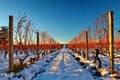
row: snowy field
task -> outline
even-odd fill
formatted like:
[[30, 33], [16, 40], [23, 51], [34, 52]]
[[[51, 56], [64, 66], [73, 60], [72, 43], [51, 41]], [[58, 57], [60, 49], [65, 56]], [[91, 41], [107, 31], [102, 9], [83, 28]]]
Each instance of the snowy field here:
[[[8, 54], [6, 59], [5, 57], [4, 59], [4, 52], [0, 52], [0, 80], [120, 80], [119, 73], [120, 75], [120, 59], [119, 57], [115, 58], [114, 62], [115, 62], [114, 68], [115, 67], [116, 74], [112, 75], [109, 74], [110, 67], [109, 66], [109, 57], [101, 54], [99, 56], [102, 62], [102, 68], [97, 68], [98, 64], [99, 64], [98, 62], [94, 63], [93, 64], [93, 60], [92, 55], [95, 53], [89, 52], [89, 60], [87, 60], [77, 53], [73, 53], [72, 51], [68, 49], [64, 46], [64, 47], [57, 51], [48, 55], [43, 58], [40, 58], [40, 60], [31, 64], [29, 67], [25, 68], [22, 70], [16, 73], [8, 73]], [[24, 55], [16, 55], [14, 52], [14, 61], [18, 61], [16, 60], [20, 58], [20, 57], [24, 57]], [[26, 63], [31, 57], [35, 57], [34, 56], [32, 52], [29, 52], [29, 55], [25, 61]], [[120, 54], [119, 52], [115, 52], [116, 56], [119, 56]], [[80, 60], [76, 59], [78, 56]], [[98, 72], [101, 74], [96, 74], [96, 72]], [[42, 54], [42, 51], [41, 52]]]
[[[8, 79], [13, 80], [30, 80], [36, 76], [36, 74], [41, 73], [45, 71], [47, 66], [49, 65], [51, 60], [55, 57], [56, 57], [56, 56], [59, 52], [61, 50], [56, 51], [55, 53], [51, 53], [50, 55], [40, 59], [39, 61], [32, 64], [27, 68], [25, 68], [22, 70], [16, 73], [7, 73], [8, 69], [8, 58], [3, 58], [3, 54], [1, 54], [0, 58], [2, 62], [0, 62], [0, 80], [10, 80]], [[29, 51], [29, 55], [25, 61], [26, 63], [27, 61], [28, 60], [32, 57], [34, 56], [32, 52], [31, 54]], [[14, 61], [17, 61], [17, 57], [18, 58], [21, 56], [15, 56], [14, 54]], [[23, 55], [22, 57], [24, 57]]]
[[[114, 66], [115, 74], [111, 75], [110, 76], [109, 70], [110, 72], [109, 56], [106, 56], [102, 54], [99, 54], [99, 57], [102, 63], [102, 68], [98, 68], [99, 63], [98, 60], [95, 64], [94, 62], [93, 64], [94, 58], [92, 58], [92, 55], [95, 53], [91, 52], [87, 53], [89, 54], [89, 59], [88, 61], [85, 57], [84, 59], [82, 55], [79, 55], [79, 53], [74, 53], [75, 57], [75, 58], [79, 58], [81, 60], [77, 61], [80, 62], [80, 65], [84, 66], [82, 67], [89, 71], [92, 76], [93, 76], [95, 80], [120, 80], [120, 58], [115, 58], [114, 61]], [[120, 55], [120, 53], [119, 52], [115, 52], [115, 55], [118, 56]], [[71, 49], [70, 51], [72, 52]]]
[[63, 48], [56, 58], [52, 61], [50, 65], [44, 73], [40, 74], [34, 79], [32, 80], [94, 80], [92, 76], [90, 75], [88, 71], [82, 68], [79, 64], [74, 58], [70, 52], [68, 52], [66, 48]]

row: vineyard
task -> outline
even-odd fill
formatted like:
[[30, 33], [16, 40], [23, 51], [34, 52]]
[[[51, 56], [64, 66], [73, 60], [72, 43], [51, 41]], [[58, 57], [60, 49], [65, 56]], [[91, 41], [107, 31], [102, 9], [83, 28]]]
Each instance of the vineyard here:
[[37, 61], [42, 58], [46, 57], [50, 55], [56, 51], [61, 48], [62, 44], [59, 43], [54, 40], [51, 36], [46, 33], [48, 32], [41, 32], [41, 33], [36, 30], [34, 30], [32, 29], [32, 25], [33, 25], [31, 21], [28, 21], [26, 14], [22, 14], [24, 15], [19, 15], [18, 24], [17, 22], [17, 27], [14, 27], [14, 18], [13, 16], [9, 16], [9, 28], [5, 26], [2, 26], [0, 32], [0, 38], [1, 42], [0, 49], [0, 56], [1, 54], [0, 61], [0, 70], [1, 78], [3, 74], [7, 72], [7, 73], [12, 72], [17, 72], [23, 69], [23, 68], [27, 68], [29, 66], [33, 63]]
[[[53, 35], [49, 35], [49, 31], [38, 31], [41, 29], [36, 29], [34, 24], [31, 19], [30, 21], [26, 13], [19, 13], [18, 16], [9, 15], [8, 18], [8, 26], [1, 26], [0, 29], [0, 80], [119, 80], [120, 78], [120, 26], [116, 27], [115, 21], [118, 20], [114, 15], [116, 12], [108, 10], [107, 12], [100, 13], [99, 17], [94, 20], [93, 23], [92, 27], [90, 26], [86, 26], [88, 27], [82, 29], [79, 34], [67, 43], [61, 43], [57, 41], [51, 36]], [[65, 37], [64, 34], [63, 37]], [[42, 27], [37, 27], [40, 28]]]

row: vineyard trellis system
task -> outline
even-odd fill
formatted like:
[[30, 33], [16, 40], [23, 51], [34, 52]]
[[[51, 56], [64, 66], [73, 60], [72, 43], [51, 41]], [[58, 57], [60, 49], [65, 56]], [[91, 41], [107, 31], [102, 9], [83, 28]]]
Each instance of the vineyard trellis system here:
[[[23, 61], [27, 58], [28, 54], [28, 50], [32, 50], [33, 51], [35, 55], [34, 59], [37, 60], [39, 60], [40, 56], [40, 50], [44, 50], [44, 51], [45, 54], [41, 56], [43, 56], [47, 53], [45, 51], [50, 50], [50, 52], [52, 52], [60, 48], [61, 48], [62, 44], [61, 44], [53, 39], [49, 34], [48, 36], [47, 32], [38, 32], [37, 30], [33, 30], [32, 27], [32, 21], [28, 21], [26, 14], [23, 14], [23, 15], [19, 17], [17, 25], [17, 27], [12, 27], [14, 26], [13, 23], [14, 23], [13, 16], [9, 16], [9, 37], [8, 42], [4, 43], [5, 44], [3, 48], [3, 42], [1, 46], [0, 44], [0, 49], [3, 49], [7, 52], [5, 53], [9, 52], [9, 72], [14, 71], [13, 67], [14, 65], [13, 56], [13, 52], [18, 50], [22, 55], [23, 51], [22, 53], [23, 50], [25, 54], [25, 57], [19, 59], [21, 65], [22, 63], [23, 65]], [[95, 29], [93, 33], [91, 33], [92, 31], [88, 25], [88, 30], [84, 30], [77, 36], [67, 44], [67, 47], [71, 49], [75, 52], [86, 51], [86, 58], [89, 59], [88, 54], [89, 56], [88, 51], [97, 48], [102, 52], [99, 53], [103, 53], [106, 52], [109, 48], [110, 58], [110, 73], [113, 74], [114, 72], [114, 58], [113, 54], [115, 49], [118, 49], [118, 51], [120, 50], [119, 37], [118, 38], [114, 38], [113, 20], [113, 12], [109, 11], [108, 13], [108, 17], [103, 14], [101, 14], [101, 18], [97, 18], [95, 22]], [[9, 42], [9, 46], [8, 44]], [[6, 57], [6, 54], [5, 55]]]
[[[28, 20], [26, 14], [21, 15], [23, 16], [19, 16], [18, 23], [17, 22], [17, 27], [14, 27], [14, 21], [14, 17], [10, 15], [9, 18], [9, 26], [8, 30], [9, 34], [8, 42], [7, 42], [3, 44], [5, 46], [0, 45], [0, 49], [3, 50], [1, 49], [5, 50], [6, 53], [4, 54], [6, 59], [7, 52], [8, 54], [9, 52], [9, 64], [8, 68], [10, 72], [14, 71], [14, 66], [16, 62], [14, 64], [14, 51], [20, 51], [21, 54], [25, 53], [25, 54], [24, 58], [22, 58], [18, 59], [20, 63], [19, 65], [24, 65], [23, 62], [28, 57], [29, 51], [29, 50], [34, 51], [32, 52], [36, 55], [35, 56], [33, 59], [37, 61], [38, 59], [39, 61], [40, 55], [40, 51], [44, 51], [44, 54], [42, 56], [48, 55], [47, 54], [46, 50], [47, 52], [49, 49], [50, 53], [51, 53], [60, 48], [61, 48], [62, 44], [61, 44], [56, 41], [50, 36], [45, 32], [43, 32], [41, 33], [32, 29], [32, 22], [30, 21], [26, 21]], [[34, 61], [32, 59], [32, 57], [30, 61]]]
[[96, 24], [95, 23], [95, 28], [92, 29], [94, 30], [92, 34], [91, 31], [91, 30], [89, 26], [88, 25], [88, 30], [84, 30], [77, 36], [73, 39], [67, 44], [68, 48], [73, 49], [74, 53], [75, 52], [85, 51], [86, 53], [86, 57], [88, 60], [88, 51], [92, 50], [92, 51], [96, 49], [96, 48], [99, 49], [101, 54], [105, 53], [104, 52], [106, 53], [109, 49], [110, 59], [110, 73], [113, 74], [114, 72], [114, 54], [113, 54], [115, 49], [119, 51], [120, 51], [120, 49], [119, 38], [115, 37], [117, 38], [114, 38], [114, 32], [113, 21], [114, 23], [113, 18], [113, 13], [114, 12], [110, 11], [108, 12], [108, 16], [106, 16], [103, 14], [101, 14], [101, 18], [99, 19], [97, 18], [95, 22]]

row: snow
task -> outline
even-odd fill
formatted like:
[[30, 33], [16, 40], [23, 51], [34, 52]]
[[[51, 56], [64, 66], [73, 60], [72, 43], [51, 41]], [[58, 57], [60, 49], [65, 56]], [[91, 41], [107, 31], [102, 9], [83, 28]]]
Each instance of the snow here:
[[[2, 72], [0, 74], [0, 80], [6, 80], [10, 79], [15, 80], [31, 80], [37, 73], [44, 72], [45, 71], [47, 66], [49, 66], [50, 63], [48, 62], [46, 62], [52, 60], [52, 58], [56, 57], [56, 55], [60, 50], [56, 51], [55, 53], [51, 53], [51, 55], [44, 57], [46, 58], [41, 58], [39, 61], [32, 64], [27, 68], [25, 68], [17, 73], [9, 73], [11, 74], [5, 72], [9, 69], [7, 69], [8, 65], [8, 64], [4, 66], [2, 66], [6, 68], [5, 71], [3, 70], [4, 68], [1, 69]], [[6, 62], [7, 57], [5, 60]], [[30, 57], [29, 55], [28, 59]], [[15, 58], [14, 58], [15, 60], [17, 59]]]
[[[92, 58], [92, 55], [95, 54], [91, 51], [87, 54], [89, 54], [89, 60], [87, 60], [87, 59], [82, 57], [82, 55], [77, 54], [79, 53], [74, 53], [75, 57], [79, 57], [80, 58], [80, 62], [83, 62], [84, 63], [83, 67], [88, 70], [91, 74], [92, 76], [93, 74], [94, 79], [97, 80], [120, 80], [120, 77], [119, 79], [115, 78], [115, 75], [120, 76], [120, 58], [115, 58], [114, 61], [114, 68], [116, 72], [112, 77], [109, 72], [110, 70], [110, 64], [109, 66], [110, 61], [109, 63], [110, 59], [109, 56], [106, 56], [102, 54], [99, 54], [99, 57], [102, 63], [102, 68], [98, 68], [98, 66], [99, 62], [93, 63], [93, 59], [95, 58]], [[100, 72], [100, 76], [95, 76], [96, 71]], [[118, 54], [119, 55], [118, 53], [114, 53], [114, 54]], [[104, 54], [106, 54], [105, 52]], [[97, 69], [94, 69], [95, 68]]]
[[40, 74], [35, 78], [32, 80], [94, 80], [93, 78], [89, 73], [89, 72], [82, 68], [78, 63], [73, 57], [70, 52], [68, 52], [66, 48], [63, 48], [56, 58], [55, 58], [47, 69], [44, 73]]
[[[115, 76], [120, 76], [120, 60], [119, 55], [120, 57], [120, 52], [115, 52], [114, 66], [116, 73], [117, 74], [111, 75], [109, 73], [110, 69], [109, 64], [109, 56], [106, 56], [110, 54], [102, 55], [101, 53], [99, 56], [100, 60], [101, 58], [102, 64], [102, 68], [98, 68], [96, 66], [100, 63], [97, 63], [99, 62], [93, 63], [93, 60], [92, 55], [95, 53], [89, 52], [89, 60], [87, 60], [77, 53], [74, 53], [70, 50], [63, 46], [63, 48], [53, 53], [51, 53], [43, 58], [40, 58], [40, 60], [32, 64], [28, 67], [16, 73], [12, 72], [13, 73], [7, 73], [8, 69], [8, 55], [7, 53], [7, 58], [4, 58], [4, 51], [0, 51], [0, 80], [10, 80], [8, 79], [15, 80], [49, 80], [120, 80], [120, 79], [115, 78]], [[20, 58], [26, 56], [22, 54], [21, 56], [20, 51], [18, 51], [17, 56], [15, 52], [14, 55], [14, 61], [17, 61], [19, 57]], [[24, 63], [28, 61], [30, 58], [35, 56], [34, 53], [29, 51], [29, 56], [27, 58]], [[101, 74], [101, 76], [94, 76], [94, 75], [96, 71], [92, 68], [95, 67], [97, 68], [97, 69]], [[75, 60], [76, 57], [79, 57], [80, 59], [80, 61]], [[42, 55], [43, 50], [40, 50], [41, 54], [39, 55], [43, 56]], [[84, 64], [85, 65], [80, 65], [81, 63], [82, 61]], [[49, 49], [47, 53], [51, 52], [49, 51]], [[73, 53], [75, 56], [74, 58]]]

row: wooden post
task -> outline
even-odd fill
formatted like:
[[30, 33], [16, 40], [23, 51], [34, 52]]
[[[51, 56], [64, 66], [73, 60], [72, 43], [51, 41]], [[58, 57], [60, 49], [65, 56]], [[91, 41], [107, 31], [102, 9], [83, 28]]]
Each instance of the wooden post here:
[[87, 61], [89, 59], [88, 56], [88, 31], [86, 31], [86, 55]]
[[[120, 45], [120, 30], [118, 30], [119, 36], [118, 34], [118, 38], [119, 42], [118, 40], [118, 45]], [[118, 46], [119, 47], [120, 49], [120, 46]]]
[[110, 74], [113, 74], [114, 72], [114, 33], [113, 20], [113, 12], [111, 11], [109, 11], [108, 14], [109, 28], [109, 44], [110, 58]]
[[37, 32], [37, 60], [39, 60], [39, 32]]
[[13, 16], [9, 16], [9, 71], [12, 72], [13, 70]]

